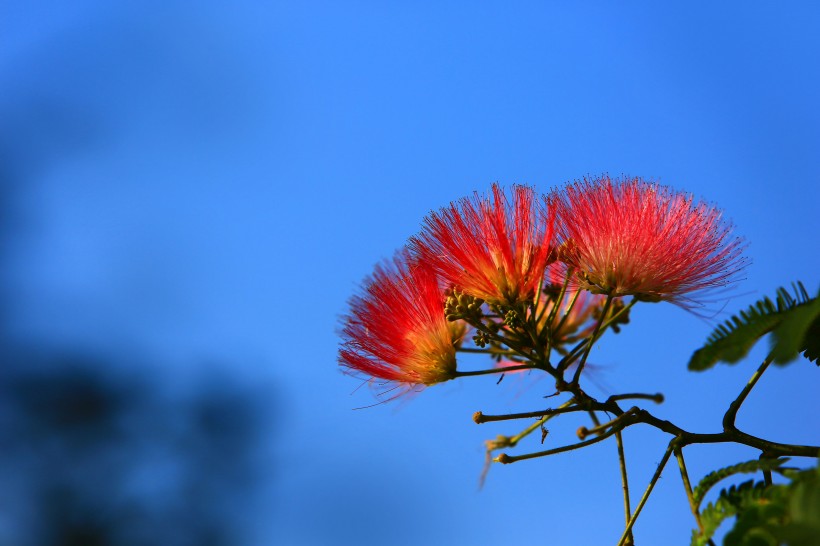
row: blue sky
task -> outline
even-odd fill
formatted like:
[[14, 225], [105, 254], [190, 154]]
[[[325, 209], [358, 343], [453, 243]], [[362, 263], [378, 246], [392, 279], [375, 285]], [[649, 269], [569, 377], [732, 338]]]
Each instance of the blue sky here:
[[[598, 395], [627, 391], [664, 392], [668, 401], [656, 413], [694, 431], [717, 431], [722, 413], [766, 352], [760, 347], [742, 364], [697, 375], [685, 371], [688, 358], [720, 319], [797, 278], [817, 290], [820, 185], [819, 10], [813, 3], [627, 4], [364, 2], [182, 3], [37, 2], [0, 3], [0, 172], [16, 203], [6, 279], [13, 332], [26, 339], [163, 361], [169, 382], [184, 385], [202, 358], [230, 361], [237, 376], [270, 385], [279, 407], [268, 504], [252, 511], [256, 544], [614, 544], [620, 534], [622, 511], [614, 443], [545, 459], [492, 468], [485, 489], [477, 491], [485, 438], [518, 432], [514, 426], [472, 424], [474, 410], [496, 413], [540, 409], [549, 381], [472, 379], [431, 388], [410, 401], [353, 411], [374, 398], [336, 368], [339, 318], [361, 279], [419, 229], [424, 214], [493, 183], [528, 183], [545, 192], [588, 174], [630, 174], [655, 179], [719, 205], [747, 241], [751, 264], [728, 304], [710, 321], [664, 304], [636, 307], [631, 326], [593, 351]], [[749, 432], [779, 440], [817, 444], [820, 424], [804, 417], [820, 385], [817, 368], [800, 363], [768, 372], [738, 419]], [[670, 466], [635, 529], [641, 543], [685, 543], [693, 525], [676, 469]], [[667, 437], [634, 427], [624, 436], [636, 499], [662, 454]], [[757, 457], [752, 450], [722, 446], [688, 447], [693, 480], [720, 464]], [[553, 446], [571, 442], [579, 422], [569, 418], [550, 427]], [[540, 449], [535, 439], [518, 452]]]

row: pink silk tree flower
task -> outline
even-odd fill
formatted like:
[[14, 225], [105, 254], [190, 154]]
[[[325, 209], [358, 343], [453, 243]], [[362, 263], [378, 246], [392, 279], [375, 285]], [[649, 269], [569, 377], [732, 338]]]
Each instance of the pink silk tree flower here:
[[513, 186], [511, 200], [497, 184], [493, 184], [491, 196], [482, 196], [476, 193], [472, 198], [465, 198], [427, 216], [420, 234], [410, 239], [410, 246], [421, 261], [431, 264], [448, 286], [493, 304], [512, 304], [533, 299], [546, 267], [551, 260], [554, 212], [546, 202], [538, 199], [534, 190], [525, 186]]
[[691, 195], [674, 191], [670, 188], [636, 178], [612, 180], [607, 176], [597, 179], [584, 179], [551, 196], [557, 207], [558, 221], [559, 259], [573, 271], [580, 287], [598, 293], [620, 296], [631, 295], [649, 301], [668, 301], [687, 307], [697, 302], [692, 296], [696, 293], [729, 285], [736, 280], [736, 275], [747, 264], [741, 254], [744, 246], [741, 239], [731, 236], [732, 225], [723, 220], [721, 211], [703, 202], [696, 202]]
[[424, 264], [413, 261], [406, 250], [397, 254], [393, 261], [377, 266], [373, 275], [366, 280], [361, 294], [353, 297], [350, 302], [350, 314], [345, 317], [338, 363], [351, 374], [397, 384], [405, 392], [423, 385], [432, 385], [456, 377], [456, 348], [467, 330], [462, 321], [448, 322], [444, 315], [445, 296], [440, 283], [433, 270]]

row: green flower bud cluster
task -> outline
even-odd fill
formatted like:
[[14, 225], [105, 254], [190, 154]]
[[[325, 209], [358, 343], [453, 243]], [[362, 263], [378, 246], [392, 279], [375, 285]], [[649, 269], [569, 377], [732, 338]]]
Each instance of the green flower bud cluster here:
[[490, 339], [485, 332], [479, 331], [473, 336], [472, 339], [476, 346], [481, 348], [485, 348], [490, 341]]
[[481, 307], [484, 303], [484, 300], [468, 295], [455, 289], [451, 289], [448, 293], [445, 303], [445, 316], [448, 321], [455, 321], [461, 319], [480, 319], [483, 314]]
[[519, 323], [519, 318], [518, 314], [515, 310], [511, 309], [506, 312], [504, 319], [504, 324], [511, 327], [516, 327]]

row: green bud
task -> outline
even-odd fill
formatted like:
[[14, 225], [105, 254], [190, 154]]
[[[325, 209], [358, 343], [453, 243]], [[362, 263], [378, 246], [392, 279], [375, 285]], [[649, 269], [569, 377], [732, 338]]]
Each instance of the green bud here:
[[504, 323], [505, 324], [511, 327], [515, 327], [518, 323], [518, 315], [516, 311], [511, 309], [505, 314]]

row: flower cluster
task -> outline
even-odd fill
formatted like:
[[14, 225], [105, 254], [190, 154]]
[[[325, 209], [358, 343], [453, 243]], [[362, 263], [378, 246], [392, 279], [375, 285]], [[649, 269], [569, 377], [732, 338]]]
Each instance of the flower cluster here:
[[498, 304], [511, 303], [532, 299], [542, 280], [544, 271], [550, 260], [554, 218], [553, 207], [544, 202], [539, 204], [533, 188], [517, 185], [512, 189], [513, 201], [509, 201], [501, 188], [494, 183], [490, 199], [477, 194], [471, 199], [465, 198], [438, 213], [433, 213], [426, 218], [422, 232], [409, 243], [421, 260], [430, 264], [448, 284], [485, 301]]
[[427, 216], [420, 231], [391, 263], [378, 266], [361, 293], [350, 301], [350, 313], [344, 319], [339, 363], [350, 372], [411, 388], [442, 382], [457, 377], [456, 356], [469, 326], [475, 329], [474, 343], [498, 362], [538, 360], [546, 367], [551, 349], [574, 356], [560, 347], [591, 335], [606, 321], [613, 324], [624, 305], [618, 298], [632, 296], [635, 301], [667, 301], [690, 307], [705, 291], [732, 283], [744, 265], [741, 240], [731, 237], [731, 225], [723, 221], [720, 211], [683, 193], [638, 178], [612, 179], [606, 177], [586, 179], [544, 196], [527, 186], [515, 186], [507, 192], [495, 183], [489, 195], [474, 194]]
[[462, 323], [449, 323], [444, 316], [444, 294], [437, 276], [428, 265], [416, 261], [406, 252], [400, 252], [392, 262], [377, 266], [372, 277], [366, 281], [363, 294], [354, 296], [350, 302], [351, 312], [346, 318], [342, 334], [345, 340], [340, 351], [340, 363], [352, 373], [360, 373], [411, 388], [417, 385], [430, 385], [451, 379], [455, 376], [456, 364], [455, 350], [466, 330]]
[[645, 182], [638, 178], [614, 180], [606, 176], [599, 179], [581, 181], [554, 195], [560, 218], [558, 229], [562, 250], [561, 260], [576, 273], [581, 287], [596, 292], [616, 296], [632, 295], [651, 301], [667, 300], [678, 303], [692, 303], [691, 294], [728, 284], [743, 266], [741, 240], [730, 236], [732, 227], [723, 221], [721, 211], [702, 202], [695, 202], [692, 196], [676, 192], [669, 188]]

